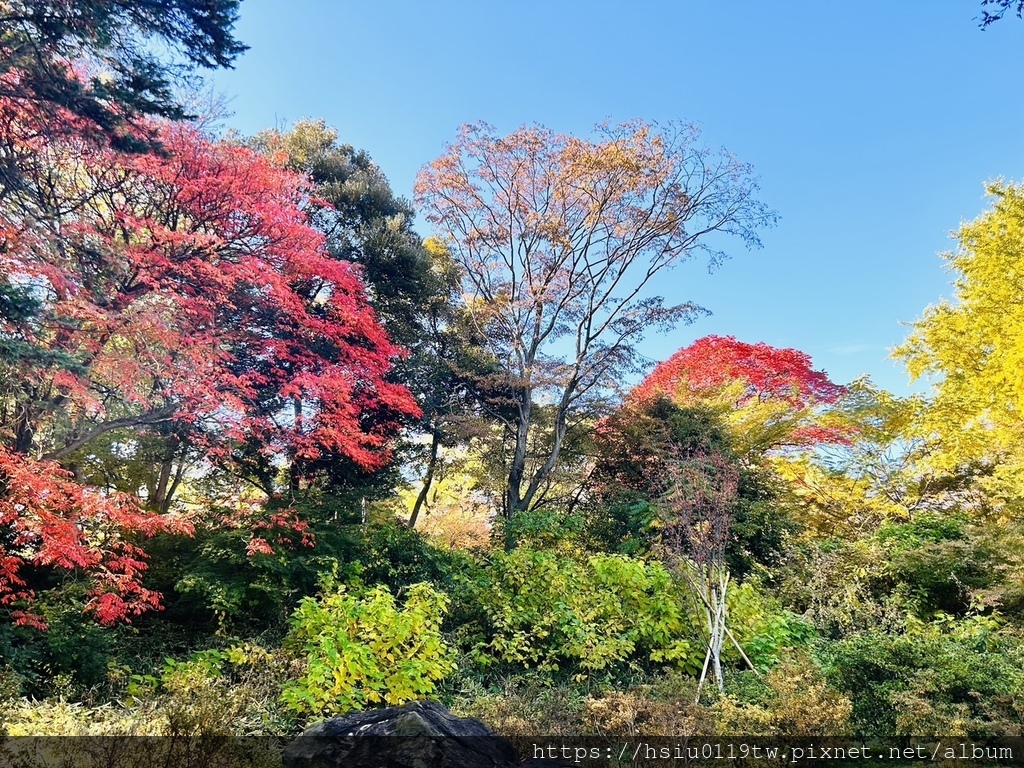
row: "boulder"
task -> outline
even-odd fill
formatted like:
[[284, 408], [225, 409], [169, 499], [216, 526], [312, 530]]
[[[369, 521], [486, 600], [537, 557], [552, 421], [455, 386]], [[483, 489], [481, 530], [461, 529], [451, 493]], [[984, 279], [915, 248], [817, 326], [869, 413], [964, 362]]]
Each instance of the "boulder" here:
[[414, 702], [404, 706], [356, 713], [327, 720], [310, 727], [284, 750], [283, 768], [520, 768], [520, 758], [511, 743], [493, 732], [477, 719], [456, 717], [439, 704], [432, 702]]

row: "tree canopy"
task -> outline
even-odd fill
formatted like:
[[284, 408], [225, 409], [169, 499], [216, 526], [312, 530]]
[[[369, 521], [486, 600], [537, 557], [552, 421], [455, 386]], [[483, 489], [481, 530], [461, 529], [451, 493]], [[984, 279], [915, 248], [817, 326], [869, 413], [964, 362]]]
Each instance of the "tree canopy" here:
[[[703, 144], [692, 126], [631, 121], [576, 138], [533, 125], [503, 135], [483, 123], [467, 126], [418, 177], [414, 195], [435, 233], [424, 240], [413, 225], [414, 211], [372, 159], [320, 119], [244, 137], [183, 113], [198, 67], [229, 67], [244, 48], [232, 35], [240, 0], [0, 0], [0, 760], [25, 765], [34, 749], [8, 735], [126, 734], [171, 738], [64, 739], [67, 763], [270, 765], [310, 718], [437, 695], [514, 739], [540, 731], [632, 740], [639, 733], [748, 733], [776, 740], [841, 737], [876, 743], [951, 732], [992, 758], [985, 741], [1020, 735], [1024, 693], [1024, 184], [991, 183], [992, 209], [958, 231], [954, 296], [926, 310], [896, 354], [933, 394], [898, 397], [862, 378], [840, 386], [799, 350], [708, 334], [649, 368], [639, 340], [707, 314], [667, 272], [689, 259], [717, 266], [730, 242], [757, 246], [760, 229], [774, 222], [748, 166]], [[1024, 0], [977, 0], [988, 24], [1024, 7]]]
[[[141, 146], [137, 132], [127, 130], [135, 117], [142, 115], [181, 117], [184, 113], [172, 90], [191, 67], [228, 67], [246, 48], [232, 34], [241, 0], [11, 0], [0, 5], [0, 97], [36, 103], [36, 107], [55, 116], [61, 111], [85, 121], [122, 147]], [[163, 58], [153, 52], [162, 46], [168, 55]], [[65, 120], [56, 127], [68, 127]]]
[[922, 429], [940, 439], [940, 446], [929, 459], [933, 466], [949, 473], [979, 461], [991, 469], [990, 485], [1007, 501], [1019, 499], [1024, 475], [1024, 425], [1020, 419], [1024, 404], [1024, 336], [1019, 332], [1024, 323], [1024, 188], [1016, 184], [997, 182], [988, 187], [993, 207], [974, 221], [962, 225], [957, 234], [958, 248], [944, 256], [955, 276], [953, 301], [944, 300], [928, 308], [916, 323], [908, 339], [896, 351], [914, 378], [925, 377], [932, 379], [934, 396], [930, 407], [924, 411]]
[[[408, 389], [386, 378], [399, 352], [376, 319], [354, 266], [329, 257], [323, 235], [310, 225], [303, 206], [310, 193], [307, 180], [246, 147], [211, 140], [186, 123], [156, 123], [150, 126], [162, 145], [161, 153], [122, 153], [99, 142], [54, 139], [25, 129], [51, 115], [34, 104], [0, 99], [0, 143], [26, 158], [20, 188], [7, 194], [0, 219], [3, 254], [0, 269], [5, 298], [0, 328], [7, 349], [0, 388], [0, 432], [7, 489], [0, 499], [0, 517], [14, 536], [0, 589], [9, 599], [28, 599], [18, 563], [112, 572], [110, 559], [72, 554], [94, 550], [104, 527], [154, 528], [140, 508], [163, 513], [182, 476], [189, 452], [200, 451], [205, 461], [242, 470], [253, 444], [276, 461], [262, 476], [249, 474], [269, 496], [279, 491], [279, 465], [313, 459], [328, 451], [371, 471], [389, 463], [391, 442], [402, 420], [420, 412]], [[97, 460], [90, 449], [110, 435], [117, 439], [106, 447], [124, 464], [147, 458], [146, 441], [155, 439], [166, 445], [162, 463], [167, 471], [109, 494], [75, 490], [76, 478], [49, 462], [60, 461], [75, 474], [88, 477]], [[106, 601], [102, 618], [115, 620], [142, 606]], [[130, 590], [141, 570], [136, 550], [119, 588]], [[45, 519], [90, 522], [63, 528], [63, 539]], [[17, 479], [32, 476], [33, 486], [19, 489]]]
[[842, 429], [822, 418], [821, 408], [836, 403], [845, 392], [844, 388], [830, 381], [824, 372], [813, 370], [810, 356], [797, 350], [776, 348], [764, 343], [752, 344], [741, 342], [732, 337], [711, 336], [700, 338], [659, 364], [629, 395], [630, 400], [638, 402], [665, 395], [682, 408], [696, 406], [717, 411], [730, 429], [736, 449], [743, 455], [760, 454], [774, 448], [797, 447], [844, 440]]
[[283, 161], [289, 169], [307, 176], [313, 186], [315, 196], [329, 205], [307, 205], [311, 224], [324, 235], [328, 252], [333, 259], [358, 265], [371, 302], [380, 320], [394, 341], [408, 348], [414, 347], [422, 335], [424, 306], [436, 297], [439, 287], [420, 237], [412, 228], [414, 213], [407, 201], [395, 195], [383, 173], [366, 152], [340, 142], [336, 131], [321, 120], [302, 120], [286, 131], [272, 130], [260, 132], [251, 143], [260, 150]]
[[[663, 127], [638, 122], [599, 126], [592, 140], [557, 134], [540, 126], [524, 127], [502, 138], [487, 124], [465, 126], [445, 154], [422, 169], [416, 184], [417, 200], [462, 269], [467, 303], [491, 353], [514, 383], [515, 414], [505, 422], [511, 444], [505, 510], [508, 516], [529, 508], [554, 468], [570, 427], [626, 373], [639, 367], [635, 344], [646, 332], [668, 328], [700, 311], [693, 303], [668, 304], [645, 291], [656, 274], [682, 260], [704, 253], [713, 265], [724, 256], [706, 237], [713, 232], [736, 235], [749, 245], [757, 245], [756, 228], [772, 223], [773, 214], [754, 198], [757, 188], [749, 169], [726, 153], [701, 147], [694, 127], [674, 124]], [[542, 449], [535, 433], [535, 403], [539, 398], [554, 404], [552, 437]]]
[[[355, 265], [366, 289], [368, 301], [390, 338], [408, 352], [393, 367], [388, 378], [409, 388], [420, 407], [420, 417], [407, 420], [410, 436], [402, 445], [404, 459], [412, 465], [423, 458], [422, 485], [409, 521], [414, 524], [429, 492], [438, 467], [444, 463], [439, 451], [464, 431], [479, 403], [488, 397], [486, 378], [492, 369], [461, 305], [460, 271], [446, 248], [437, 239], [424, 242], [413, 228], [413, 207], [394, 193], [382, 171], [365, 152], [339, 142], [338, 133], [321, 120], [301, 120], [286, 131], [272, 130], [259, 133], [250, 142], [272, 160], [306, 176], [312, 184], [312, 195], [305, 205], [312, 226], [324, 236], [328, 255], [341, 263]], [[388, 494], [398, 477], [361, 475], [334, 457], [327, 456], [317, 465], [336, 495], [342, 490], [359, 499]], [[423, 447], [419, 435], [426, 435], [429, 443]]]
[[981, 0], [982, 14], [980, 25], [982, 29], [986, 28], [991, 24], [1003, 18], [1011, 9], [1019, 19], [1024, 13], [1024, 0]]

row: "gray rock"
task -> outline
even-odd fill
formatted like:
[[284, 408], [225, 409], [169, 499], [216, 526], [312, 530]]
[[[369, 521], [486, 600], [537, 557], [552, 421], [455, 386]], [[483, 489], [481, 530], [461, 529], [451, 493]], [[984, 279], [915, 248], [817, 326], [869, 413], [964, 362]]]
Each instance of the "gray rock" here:
[[324, 721], [309, 728], [284, 750], [283, 768], [520, 768], [520, 758], [511, 743], [494, 733], [478, 720], [456, 717], [439, 704], [431, 702], [414, 702], [404, 706], [357, 713]]

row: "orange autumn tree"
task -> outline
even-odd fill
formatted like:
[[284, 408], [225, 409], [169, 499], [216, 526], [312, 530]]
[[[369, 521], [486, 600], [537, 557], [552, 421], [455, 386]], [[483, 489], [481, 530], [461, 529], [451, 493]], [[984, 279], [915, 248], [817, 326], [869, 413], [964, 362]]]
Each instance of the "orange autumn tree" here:
[[[704, 254], [713, 266], [724, 256], [709, 243], [712, 232], [736, 235], [749, 245], [757, 245], [756, 228], [773, 222], [773, 214], [754, 198], [757, 188], [748, 167], [727, 154], [700, 146], [695, 128], [671, 123], [663, 127], [638, 121], [598, 127], [592, 140], [559, 134], [541, 126], [523, 127], [504, 137], [485, 124], [465, 126], [443, 155], [422, 169], [416, 185], [417, 202], [463, 272], [463, 291], [474, 322], [510, 382], [510, 409], [495, 415], [504, 427], [507, 454], [504, 513], [509, 518], [542, 502], [567, 438], [603, 407], [618, 381], [641, 366], [635, 346], [645, 333], [669, 329], [700, 311], [694, 303], [667, 303], [650, 291], [654, 277], [679, 262]], [[550, 409], [550, 418], [539, 419], [541, 409]]]
[[752, 344], [741, 342], [732, 337], [710, 335], [697, 340], [658, 365], [629, 395], [626, 405], [643, 403], [664, 395], [678, 406], [709, 408], [718, 414], [728, 428], [737, 453], [746, 456], [762, 455], [769, 450], [804, 448], [821, 444], [848, 442], [847, 428], [827, 412], [827, 406], [836, 405], [847, 389], [830, 381], [826, 373], [814, 370], [809, 356], [799, 350], [773, 347], [764, 343]]
[[[310, 196], [306, 180], [245, 147], [213, 141], [186, 124], [153, 123], [162, 152], [126, 155], [77, 131], [53, 132], [32, 104], [6, 98], [0, 101], [0, 153], [20, 159], [21, 179], [0, 201], [0, 599], [22, 623], [39, 623], [30, 610], [35, 593], [66, 571], [90, 583], [88, 607], [103, 624], [124, 620], [158, 605], [158, 596], [141, 587], [145, 558], [137, 539], [158, 530], [187, 530], [189, 523], [169, 512], [190, 456], [243, 473], [255, 445], [265, 466], [275, 470], [326, 454], [339, 455], [370, 471], [385, 465], [402, 418], [419, 412], [408, 390], [386, 379], [399, 350], [388, 339], [367, 302], [357, 270], [327, 255], [322, 235], [310, 226], [303, 208]], [[163, 444], [160, 471], [139, 486], [121, 489], [88, 482], [94, 448], [103, 440], [127, 462], [135, 459], [144, 439]], [[265, 521], [246, 506], [251, 553], [269, 551], [268, 530], [276, 524], [302, 526], [269, 509]], [[259, 489], [274, 493], [271, 469]]]

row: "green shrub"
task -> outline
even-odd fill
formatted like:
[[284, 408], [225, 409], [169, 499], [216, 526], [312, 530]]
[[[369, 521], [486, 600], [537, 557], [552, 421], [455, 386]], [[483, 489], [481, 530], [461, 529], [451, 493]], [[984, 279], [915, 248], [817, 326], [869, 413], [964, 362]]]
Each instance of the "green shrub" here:
[[840, 639], [854, 634], [880, 631], [898, 634], [906, 630], [908, 618], [917, 612], [919, 601], [911, 587], [893, 578], [890, 561], [892, 549], [886, 548], [873, 538], [846, 542], [812, 542], [793, 549], [785, 569], [777, 573], [775, 592], [782, 602], [809, 619], [821, 634], [832, 639]]
[[520, 512], [511, 519], [500, 521], [504, 538], [513, 542], [520, 548], [553, 550], [557, 549], [570, 550], [579, 545], [585, 522], [583, 517], [549, 509], [540, 508]]
[[980, 605], [1013, 609], [1020, 604], [1012, 583], [1020, 565], [1014, 566], [1011, 552], [1020, 550], [1020, 539], [1015, 539], [1013, 530], [996, 524], [969, 524], [963, 515], [955, 513], [918, 512], [911, 521], [883, 523], [877, 530], [861, 539], [808, 542], [791, 550], [787, 566], [776, 573], [779, 596], [788, 604], [808, 616], [822, 633], [837, 639], [852, 634], [881, 630], [896, 634], [904, 632], [913, 621], [929, 621], [942, 614], [967, 616]]
[[434, 547], [419, 533], [394, 524], [372, 525], [366, 528], [322, 518], [322, 513], [309, 521], [315, 545], [276, 545], [272, 554], [247, 554], [250, 529], [198, 529], [194, 538], [160, 536], [149, 545], [154, 555], [148, 581], [165, 595], [167, 608], [160, 619], [211, 634], [243, 636], [283, 628], [302, 595], [314, 594], [325, 577], [344, 581], [357, 577], [365, 584], [383, 584], [393, 591], [426, 581], [449, 590], [455, 575], [471, 563], [467, 555]]
[[972, 590], [987, 587], [992, 583], [998, 555], [980, 533], [979, 528], [970, 526], [966, 515], [959, 513], [920, 512], [908, 523], [885, 522], [874, 536], [879, 550], [885, 553], [885, 570], [889, 577], [912, 598], [917, 616], [926, 618], [938, 612], [964, 614], [970, 610]]
[[472, 567], [472, 559], [464, 552], [454, 551], [433, 546], [427, 538], [418, 532], [395, 524], [372, 526], [362, 533], [362, 537], [353, 552], [353, 557], [357, 558], [361, 567], [359, 579], [369, 585], [383, 584], [394, 592], [417, 583], [428, 582], [445, 591], [451, 590], [458, 575]]
[[6, 614], [0, 614], [0, 659], [9, 664], [17, 679], [17, 692], [33, 697], [64, 696], [80, 696], [105, 684], [111, 658], [127, 629], [103, 627], [83, 611], [87, 601], [86, 586], [70, 581], [42, 593], [34, 606], [49, 628], [45, 630], [15, 626]]
[[373, 587], [361, 594], [349, 592], [340, 587], [318, 599], [305, 597], [293, 615], [287, 644], [301, 653], [306, 662], [301, 678], [284, 686], [282, 698], [289, 708], [300, 714], [340, 713], [379, 703], [394, 705], [431, 694], [436, 684], [455, 668], [441, 635], [440, 627], [448, 602], [447, 596], [425, 583], [410, 586], [403, 608], [399, 608], [392, 593], [384, 586]]
[[321, 573], [338, 568], [338, 562], [348, 562], [354, 545], [344, 530], [316, 538], [316, 548], [296, 544], [290, 548], [279, 546], [273, 554], [247, 554], [247, 546], [253, 531], [242, 528], [211, 528], [199, 527], [192, 539], [180, 536], [157, 536], [147, 547], [153, 557], [147, 581], [164, 595], [166, 606], [160, 620], [185, 628], [191, 633], [242, 635], [283, 628], [299, 597], [314, 591]]
[[898, 636], [870, 632], [821, 646], [819, 653], [830, 682], [853, 700], [852, 721], [860, 735], [955, 735], [974, 738], [1020, 734], [1024, 703], [1024, 646], [1019, 639], [996, 632], [991, 619], [953, 619], [949, 617]]
[[483, 614], [485, 640], [477, 648], [477, 660], [485, 664], [497, 661], [552, 671], [564, 665], [575, 665], [584, 670], [594, 671], [633, 658], [680, 666], [691, 664], [697, 655], [684, 611], [681, 590], [663, 565], [619, 555], [592, 556], [584, 562], [550, 552], [520, 548], [510, 553], [498, 553], [473, 586], [473, 597]]
[[[764, 671], [777, 665], [793, 650], [805, 648], [817, 634], [812, 625], [790, 611], [781, 609], [775, 601], [767, 597], [750, 582], [731, 584], [728, 594], [728, 627], [740, 643], [745, 654], [759, 670]], [[723, 647], [723, 659], [740, 664], [741, 658], [731, 643], [727, 642]]]
[[739, 735], [802, 737], [840, 736], [847, 734], [852, 707], [850, 699], [831, 688], [815, 664], [808, 657], [783, 662], [770, 671], [758, 685], [762, 689], [754, 702], [744, 701], [732, 696], [724, 696], [712, 707], [717, 719], [717, 729], [720, 734], [732, 736]]

